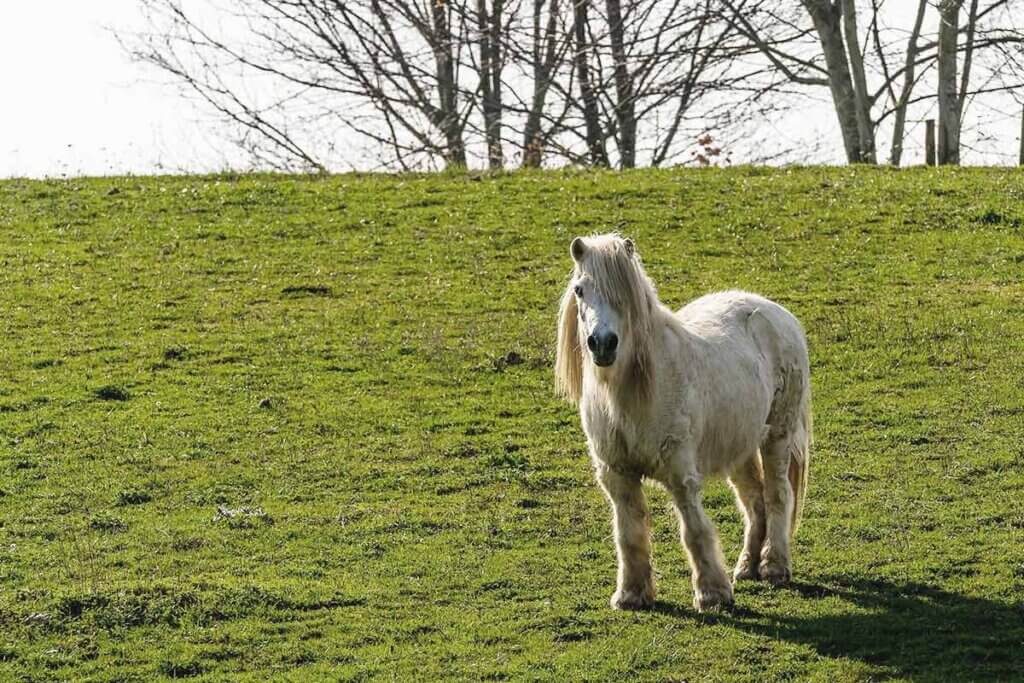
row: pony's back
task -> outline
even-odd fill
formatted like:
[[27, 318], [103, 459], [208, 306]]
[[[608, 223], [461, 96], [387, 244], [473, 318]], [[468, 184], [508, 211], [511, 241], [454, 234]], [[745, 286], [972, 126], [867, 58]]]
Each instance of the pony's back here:
[[783, 306], [757, 294], [736, 290], [728, 290], [703, 296], [686, 305], [675, 315], [684, 326], [699, 337], [720, 347], [748, 347], [766, 361], [764, 381], [772, 385], [773, 395], [768, 424], [770, 434], [783, 434], [790, 459], [788, 475], [794, 494], [790, 533], [794, 534], [799, 523], [807, 488], [809, 453], [812, 430], [809, 357], [805, 334], [797, 318]]

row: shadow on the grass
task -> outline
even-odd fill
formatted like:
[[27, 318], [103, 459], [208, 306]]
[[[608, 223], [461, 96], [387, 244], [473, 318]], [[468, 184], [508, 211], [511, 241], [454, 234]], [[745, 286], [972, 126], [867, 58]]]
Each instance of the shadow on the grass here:
[[[850, 658], [887, 669], [894, 675], [910, 677], [917, 680], [1024, 680], [1024, 605], [1011, 605], [995, 600], [964, 596], [925, 584], [905, 583], [847, 575], [822, 576], [818, 582], [796, 581], [782, 590], [797, 593], [808, 599], [838, 598], [856, 607], [858, 611], [805, 616], [767, 615], [739, 606], [728, 613], [701, 615], [703, 621], [722, 624], [771, 637], [812, 646], [822, 656]], [[693, 610], [670, 603], [659, 603], [654, 610], [669, 615], [694, 617]]]

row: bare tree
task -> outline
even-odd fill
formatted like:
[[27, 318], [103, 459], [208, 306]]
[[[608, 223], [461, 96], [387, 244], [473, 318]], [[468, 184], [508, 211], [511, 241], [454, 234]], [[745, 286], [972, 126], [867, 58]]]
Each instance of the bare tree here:
[[[867, 87], [863, 53], [860, 46], [856, 8], [851, 0], [800, 0], [799, 7], [762, 1], [723, 0], [723, 4], [736, 24], [748, 38], [768, 59], [774, 69], [796, 84], [807, 86], [825, 86], [829, 88], [843, 141], [847, 160], [851, 163], [876, 163], [874, 135], [874, 123], [871, 119], [871, 100]], [[815, 50], [806, 43], [810, 32], [803, 24], [801, 13], [810, 19], [819, 48]]]
[[243, 130], [243, 142], [255, 158], [281, 168], [333, 166], [344, 151], [339, 140], [355, 133], [379, 147], [383, 167], [468, 166], [474, 158], [497, 170], [518, 154], [524, 166], [535, 167], [545, 162], [624, 166], [675, 161], [705, 130], [733, 128], [769, 106], [762, 99], [778, 81], [765, 70], [740, 66], [749, 49], [711, 0], [500, 0], [223, 0], [224, 14], [241, 30], [221, 31], [215, 22], [204, 22], [185, 9], [189, 0], [139, 0], [150, 23], [148, 32], [122, 38], [133, 55], [173, 76]]
[[[465, 133], [467, 119], [476, 102], [465, 96], [464, 56], [470, 28], [465, 7], [443, 0], [400, 1], [396, 0], [233, 0], [229, 17], [248, 28], [241, 39], [237, 30], [226, 37], [189, 15], [178, 0], [140, 0], [149, 22], [150, 32], [121, 38], [134, 56], [174, 76], [216, 109], [249, 132], [254, 151], [274, 156], [278, 166], [324, 167], [322, 145], [310, 140], [339, 125], [384, 145], [397, 165], [405, 166], [435, 157], [445, 165], [466, 166], [467, 160]], [[492, 43], [480, 46], [488, 59], [483, 68], [491, 85], [500, 74], [500, 59], [492, 59]], [[305, 112], [304, 123], [316, 124], [314, 133], [300, 134], [285, 124], [296, 110]], [[247, 85], [257, 79], [279, 96], [262, 102]], [[486, 112], [493, 115], [496, 92], [488, 92]]]
[[[916, 71], [920, 48], [919, 41], [928, 0], [919, 0], [913, 26], [909, 35], [905, 52], [902, 87], [897, 97], [894, 92], [892, 86], [888, 87], [894, 120], [889, 164], [899, 166], [902, 158], [908, 105], [916, 80]], [[876, 53], [882, 56], [881, 63], [888, 82], [892, 83], [896, 80], [890, 76], [888, 64], [884, 57], [885, 52], [882, 46], [877, 20], [873, 24]], [[873, 0], [873, 8], [877, 19], [877, 1]]]
[[504, 0], [492, 0], [489, 8], [486, 0], [477, 0], [476, 16], [478, 33], [480, 86], [483, 118], [489, 169], [501, 169], [504, 164], [504, 158], [502, 140], [502, 92], [503, 88], [502, 77], [504, 56], [505, 32], [503, 22]]
[[561, 6], [558, 0], [533, 0], [530, 29], [531, 47], [528, 57], [529, 68], [532, 76], [532, 86], [522, 142], [524, 167], [537, 168], [541, 166], [548, 137], [545, 133], [544, 118], [548, 102], [548, 96], [568, 49], [572, 44], [572, 36], [560, 26]]
[[[964, 0], [939, 0], [939, 35], [923, 36], [922, 29], [931, 1], [918, 0], [913, 27], [908, 32], [884, 25], [881, 15], [883, 0], [847, 0], [791, 0], [787, 3], [768, 0], [721, 0], [724, 9], [752, 46], [757, 48], [773, 69], [798, 87], [829, 87], [848, 162], [877, 163], [876, 140], [881, 123], [894, 117], [890, 162], [901, 163], [908, 107], [916, 102], [938, 102], [943, 131], [940, 144], [948, 159], [956, 159], [965, 102], [973, 96], [995, 90], [991, 87], [971, 87], [972, 61], [981, 53], [1010, 44], [1020, 44], [1021, 36], [1011, 23], [983, 27], [983, 18], [1022, 3], [1017, 0], [972, 0], [966, 27], [960, 24], [959, 13]], [[914, 95], [917, 85], [937, 67], [938, 86], [923, 96]], [[808, 27], [804, 20], [808, 20], [818, 45], [808, 45]], [[1001, 88], [1016, 87], [1022, 79], [1016, 78]], [[957, 63], [964, 60], [959, 84], [957, 80]], [[903, 62], [898, 69], [890, 65]]]
[[[618, 167], [629, 168], [642, 164], [658, 165], [678, 159], [682, 149], [693, 149], [696, 139], [708, 131], [739, 127], [756, 114], [754, 104], [771, 91], [776, 80], [765, 68], [748, 66], [742, 62], [751, 50], [733, 25], [720, 11], [715, 0], [606, 0], [600, 8], [584, 0], [576, 4], [577, 62], [579, 88], [578, 109], [588, 135], [588, 147], [597, 158], [616, 159]], [[604, 142], [613, 143], [614, 158]], [[780, 108], [781, 101], [770, 106]]]
[[849, 163], [877, 163], [880, 131], [892, 131], [889, 162], [901, 164], [911, 109], [938, 108], [940, 160], [956, 164], [971, 103], [992, 93], [1009, 92], [1024, 85], [1024, 36], [1011, 15], [1024, 9], [1024, 0], [916, 0], [912, 26], [887, 25], [884, 0], [365, 0], [218, 0], [234, 31], [195, 17], [187, 0], [138, 0], [150, 22], [148, 32], [122, 37], [134, 56], [166, 72], [238, 126], [240, 142], [260, 164], [283, 168], [329, 169], [348, 159], [353, 132], [376, 147], [382, 168], [420, 168], [560, 164], [630, 167], [647, 164], [704, 163], [722, 151], [718, 139], [752, 148], [766, 121], [800, 97], [827, 88]]
[[[849, 58], [850, 72], [852, 78], [854, 95], [853, 102], [860, 146], [858, 151], [861, 161], [872, 164], [877, 163], [875, 146], [874, 125], [871, 115], [871, 101], [867, 88], [863, 53], [860, 43], [857, 22], [857, 11], [853, 0], [842, 0], [841, 4], [843, 19], [843, 33]], [[873, 18], [877, 24], [877, 12]]]
[[626, 53], [624, 20], [620, 0], [606, 0], [607, 16], [615, 89], [614, 109], [615, 125], [620, 156], [620, 165], [624, 168], [634, 168], [636, 160], [636, 113], [635, 109], [634, 76], [631, 72]]
[[600, 122], [596, 95], [592, 81], [590, 61], [590, 45], [588, 35], [590, 27], [589, 16], [590, 0], [574, 0], [574, 16], [573, 31], [575, 40], [574, 49], [574, 63], [579, 85], [588, 155], [591, 164], [597, 166], [608, 166], [609, 162], [605, 143], [605, 134]]
[[959, 16], [962, 0], [941, 0], [939, 7], [939, 22], [937, 60], [938, 82], [937, 95], [939, 116], [937, 134], [937, 159], [939, 164], [959, 164], [960, 111], [959, 96], [957, 77], [957, 44], [959, 28]]

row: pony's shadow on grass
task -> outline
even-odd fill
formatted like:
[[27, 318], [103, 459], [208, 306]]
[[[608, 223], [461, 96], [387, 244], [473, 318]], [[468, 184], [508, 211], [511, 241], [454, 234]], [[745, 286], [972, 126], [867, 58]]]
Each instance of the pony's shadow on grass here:
[[[797, 581], [779, 591], [822, 602], [820, 608], [801, 606], [799, 615], [766, 614], [740, 605], [729, 612], [701, 615], [702, 621], [721, 624], [775, 638], [811, 646], [822, 656], [854, 659], [915, 680], [1024, 680], [1024, 605], [1011, 605], [997, 600], [965, 596], [925, 584], [896, 582], [848, 575], [821, 576], [817, 582]], [[654, 610], [667, 615], [694, 617], [693, 610], [680, 605], [659, 602]]]

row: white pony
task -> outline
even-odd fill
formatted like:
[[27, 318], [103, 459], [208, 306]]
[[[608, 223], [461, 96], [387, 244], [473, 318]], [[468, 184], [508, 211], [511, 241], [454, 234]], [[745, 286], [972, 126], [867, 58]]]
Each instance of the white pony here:
[[733, 593], [717, 535], [701, 504], [701, 488], [706, 476], [726, 474], [745, 518], [745, 542], [733, 574], [735, 580], [760, 579], [779, 584], [791, 578], [790, 544], [798, 523], [806, 490], [811, 428], [809, 366], [806, 340], [798, 320], [782, 306], [757, 295], [734, 290], [706, 295], [674, 314], [660, 302], [631, 241], [614, 234], [574, 239], [569, 250], [576, 267], [561, 302], [555, 375], [559, 392], [578, 405], [596, 475], [612, 506], [618, 565], [617, 588], [610, 602], [615, 609], [640, 609], [652, 606], [655, 596], [648, 511], [641, 485], [642, 478], [656, 479], [671, 493], [681, 524], [681, 533], [692, 570], [695, 608], [701, 610], [733, 604]]

